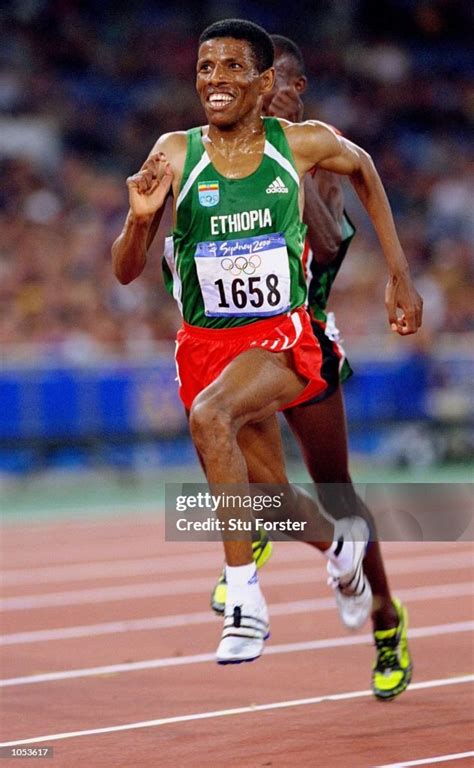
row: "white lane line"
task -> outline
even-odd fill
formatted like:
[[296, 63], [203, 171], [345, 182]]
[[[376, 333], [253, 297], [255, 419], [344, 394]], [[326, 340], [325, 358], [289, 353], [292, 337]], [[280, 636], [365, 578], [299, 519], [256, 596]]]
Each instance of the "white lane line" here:
[[[215, 554], [220, 559], [222, 555], [220, 544], [216, 542], [215, 548], [204, 551], [195, 551], [185, 554], [146, 556], [138, 558], [113, 559], [93, 561], [71, 562], [28, 568], [11, 568], [0, 571], [0, 582], [5, 586], [18, 586], [30, 584], [42, 584], [64, 582], [85, 581], [98, 578], [110, 578], [157, 573], [172, 573], [180, 570], [191, 571], [212, 567], [212, 559]], [[308, 548], [299, 549], [295, 556], [294, 542], [289, 546], [284, 542], [278, 545], [278, 549], [273, 558], [278, 563], [294, 562], [295, 557], [301, 562], [314, 563], [315, 553]], [[421, 543], [415, 550], [412, 545], [403, 556], [413, 557], [424, 556], [426, 548], [429, 547], [431, 556], [435, 556], [432, 543]], [[458, 544], [455, 549], [451, 546], [453, 556], [473, 551], [472, 546], [468, 547]], [[393, 557], [400, 548], [400, 542], [391, 542], [386, 546], [390, 548], [390, 553]], [[439, 547], [439, 554], [446, 554], [446, 544], [444, 548]], [[385, 561], [389, 562], [389, 556], [384, 549]]]
[[[166, 668], [213, 662], [215, 662], [215, 653], [204, 653], [189, 656], [169, 657], [133, 662], [39, 674], [0, 680], [0, 688], [12, 687], [105, 675], [113, 675], [124, 672], [134, 672], [151, 669]], [[357, 636], [353, 635], [309, 641], [296, 642], [277, 645], [271, 645], [265, 649], [265, 656], [330, 649], [349, 646], [363, 645], [374, 641], [371, 634]], [[474, 621], [467, 621], [412, 628], [410, 630], [410, 640], [450, 634], [456, 634], [474, 631]]]
[[[94, 588], [83, 590], [70, 590], [62, 592], [6, 597], [0, 600], [0, 610], [7, 611], [32, 610], [48, 607], [68, 606], [107, 602], [181, 594], [192, 594], [209, 591], [209, 578], [188, 578], [172, 581], [154, 582]], [[420, 557], [410, 560], [406, 558], [388, 560], [386, 566], [391, 576], [398, 573], [404, 574], [456, 570], [473, 565], [473, 557], [471, 553], [466, 553], [456, 556], [448, 553], [443, 555]], [[316, 560], [315, 565], [302, 568], [283, 571], [265, 571], [262, 580], [263, 586], [282, 586], [298, 583], [307, 582], [310, 574], [316, 581], [325, 572], [320, 563]]]
[[[4, 586], [20, 586], [30, 584], [41, 584], [82, 581], [143, 575], [162, 574], [216, 569], [222, 565], [222, 549], [216, 544], [216, 549], [180, 555], [164, 555], [111, 561], [87, 562], [36, 568], [26, 570], [20, 569], [13, 569], [0, 572], [0, 582]], [[296, 557], [294, 549], [282, 546], [273, 560], [278, 563], [293, 563]], [[299, 563], [306, 562], [310, 565], [318, 564], [314, 551], [309, 548], [298, 553], [297, 558]]]
[[[6, 646], [63, 640], [140, 631], [149, 631], [212, 623], [215, 624], [217, 618], [209, 609], [204, 612], [198, 612], [120, 620], [95, 624], [11, 633], [0, 635], [0, 646]], [[456, 597], [472, 597], [474, 592], [473, 581], [459, 583], [434, 585], [397, 590], [396, 595], [402, 600], [406, 600], [411, 602], [444, 599]], [[318, 612], [334, 609], [334, 597], [328, 597], [270, 604], [270, 612], [272, 617]]]
[[459, 760], [466, 759], [470, 757], [474, 757], [474, 751], [468, 751], [470, 752], [455, 753], [439, 756], [409, 761], [405, 762], [401, 762], [376, 766], [376, 768], [411, 768], [417, 766], [430, 765]]
[[[122, 563], [126, 568], [137, 569], [136, 574], [140, 573], [140, 564], [144, 562], [147, 569], [153, 565], [164, 563], [164, 571], [173, 571], [172, 563], [177, 560], [178, 566], [187, 569], [188, 557], [190, 561], [189, 570], [195, 570], [202, 564], [204, 568], [210, 564], [208, 558], [216, 554], [222, 559], [222, 547], [220, 542], [196, 542], [180, 545], [180, 554], [168, 554], [168, 545], [174, 548], [175, 542], [165, 542], [165, 551], [161, 550], [161, 554], [149, 555], [150, 538], [155, 535], [157, 544], [162, 545], [164, 533], [163, 529], [147, 532], [147, 551], [130, 559], [130, 545], [124, 550], [119, 551], [115, 549], [120, 543], [120, 535], [116, 522], [108, 523], [108, 533], [102, 542], [104, 551], [88, 552], [84, 556], [84, 544], [68, 549], [61, 539], [53, 544], [56, 548], [52, 551], [50, 539], [45, 554], [48, 559], [44, 565], [5, 565], [5, 552], [3, 552], [0, 582], [11, 585], [49, 583], [53, 583], [64, 580], [86, 580], [84, 568], [97, 569], [97, 576], [120, 576]], [[426, 554], [427, 548], [431, 555], [444, 554], [448, 551], [455, 555], [472, 550], [472, 542], [386, 542], [382, 544], [385, 558], [402, 553], [405, 557], [415, 557]], [[279, 542], [277, 552], [273, 558], [279, 562], [292, 562], [295, 558], [295, 546], [298, 547], [298, 561], [314, 561], [315, 554], [310, 547], [300, 548], [296, 542]], [[11, 553], [21, 546], [24, 555], [24, 546], [18, 538], [7, 544], [5, 534], [3, 547]], [[83, 529], [67, 532], [68, 541], [90, 533], [91, 526], [87, 525], [87, 531]], [[33, 551], [36, 563], [38, 560], [38, 540]], [[132, 545], [137, 545], [137, 536], [133, 536]], [[65, 579], [60, 574], [64, 570]], [[55, 560], [50, 559], [54, 553]], [[111, 534], [115, 537], [111, 542]]]
[[[52, 741], [116, 732], [163, 726], [173, 724], [230, 716], [319, 704], [329, 702], [335, 702], [372, 697], [372, 690], [360, 690], [302, 699], [289, 700], [221, 710], [196, 713], [171, 717], [79, 731], [60, 733], [0, 743], [0, 747], [19, 746], [25, 744], [35, 744]], [[404, 695], [414, 691], [469, 683], [474, 681], [474, 675], [439, 679], [434, 679], [411, 684]]]

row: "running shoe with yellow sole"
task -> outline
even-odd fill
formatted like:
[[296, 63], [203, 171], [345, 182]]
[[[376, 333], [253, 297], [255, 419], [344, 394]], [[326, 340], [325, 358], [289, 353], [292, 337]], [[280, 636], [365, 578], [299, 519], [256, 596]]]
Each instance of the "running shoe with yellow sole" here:
[[[271, 556], [273, 547], [272, 543], [265, 532], [260, 531], [258, 540], [252, 542], [253, 559], [258, 570], [268, 561]], [[227, 586], [224, 566], [212, 593], [210, 604], [213, 611], [220, 615], [224, 615], [227, 592]]]
[[405, 690], [411, 681], [413, 669], [407, 641], [408, 619], [408, 612], [400, 600], [394, 598], [393, 603], [399, 618], [399, 622], [397, 626], [391, 629], [374, 631], [374, 637], [377, 654], [373, 669], [372, 686], [375, 697], [381, 700], [387, 701], [393, 699]]

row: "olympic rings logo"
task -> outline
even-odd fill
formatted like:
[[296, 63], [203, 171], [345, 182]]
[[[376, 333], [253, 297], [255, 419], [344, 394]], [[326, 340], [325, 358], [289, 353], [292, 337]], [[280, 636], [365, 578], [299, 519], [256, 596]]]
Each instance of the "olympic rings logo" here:
[[256, 254], [252, 254], [249, 258], [242, 256], [238, 256], [234, 259], [228, 257], [221, 259], [221, 266], [224, 271], [228, 271], [234, 277], [243, 273], [247, 275], [253, 275], [260, 266], [262, 262], [260, 256]]

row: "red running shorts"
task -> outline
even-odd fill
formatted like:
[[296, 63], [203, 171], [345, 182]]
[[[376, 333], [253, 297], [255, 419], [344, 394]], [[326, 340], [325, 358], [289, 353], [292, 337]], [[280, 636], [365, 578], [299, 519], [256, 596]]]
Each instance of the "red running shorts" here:
[[295, 370], [309, 382], [301, 394], [291, 402], [285, 405], [282, 410], [298, 405], [319, 395], [324, 391], [327, 385], [321, 375], [322, 355], [320, 346], [313, 333], [309, 316], [306, 310], [301, 307], [290, 313], [255, 322], [245, 326], [227, 329], [210, 329], [184, 324], [177, 334], [176, 351], [176, 363], [180, 397], [186, 409], [190, 410], [195, 397], [218, 377], [228, 364], [240, 354], [250, 349], [257, 347], [273, 352], [291, 351]]

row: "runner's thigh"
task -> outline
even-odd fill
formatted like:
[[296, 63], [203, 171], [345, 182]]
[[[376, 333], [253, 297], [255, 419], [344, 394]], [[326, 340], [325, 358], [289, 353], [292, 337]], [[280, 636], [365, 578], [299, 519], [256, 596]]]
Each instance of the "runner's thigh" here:
[[292, 431], [301, 445], [306, 464], [313, 480], [318, 483], [334, 483], [350, 481], [348, 459], [347, 431], [344, 404], [341, 385], [330, 397], [319, 402], [306, 406], [298, 406], [285, 411], [284, 414]]
[[301, 394], [307, 383], [306, 379], [297, 374], [293, 367], [291, 352], [272, 353], [259, 348], [247, 350], [236, 357], [222, 372], [215, 381], [203, 390], [196, 400], [223, 410], [230, 416], [236, 428], [239, 429], [248, 422], [257, 422], [269, 417], [285, 404], [290, 402]]

